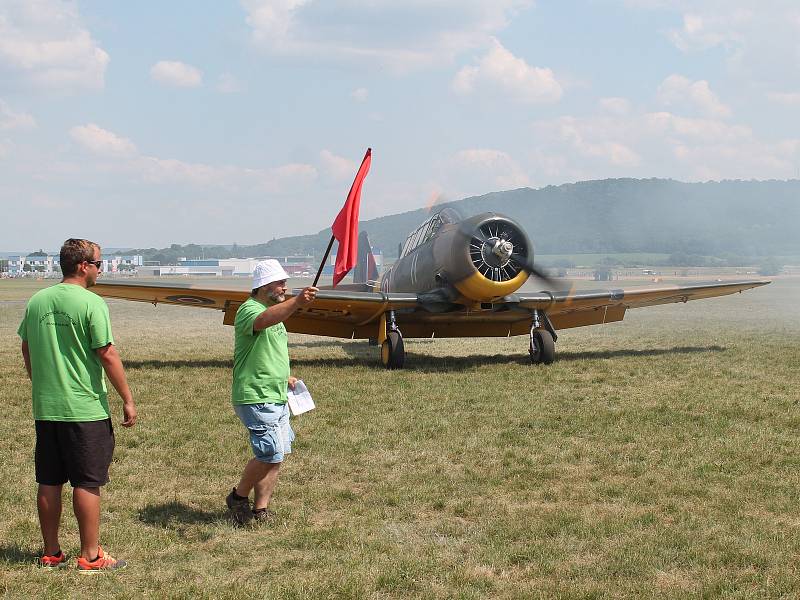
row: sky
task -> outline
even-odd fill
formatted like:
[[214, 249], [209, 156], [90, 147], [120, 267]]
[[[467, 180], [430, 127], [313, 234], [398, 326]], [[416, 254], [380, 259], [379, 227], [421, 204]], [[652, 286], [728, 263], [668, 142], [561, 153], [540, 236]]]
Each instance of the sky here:
[[800, 175], [800, 4], [795, 0], [585, 0], [403, 0], [187, 0], [131, 2], [122, 0], [0, 0], [0, 250], [57, 249], [66, 237], [86, 237], [108, 247], [161, 247], [171, 244], [254, 244], [278, 237], [313, 233], [329, 227], [342, 205], [367, 146], [373, 149], [372, 167], [363, 187], [361, 220], [495, 191], [616, 177], [671, 178], [686, 181], [733, 179], [795, 179]]

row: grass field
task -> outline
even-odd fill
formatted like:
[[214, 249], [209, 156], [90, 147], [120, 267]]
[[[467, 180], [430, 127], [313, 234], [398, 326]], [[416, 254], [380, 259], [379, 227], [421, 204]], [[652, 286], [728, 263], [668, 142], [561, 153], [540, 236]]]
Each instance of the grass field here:
[[[377, 349], [362, 343], [292, 335], [289, 343], [294, 369], [313, 392], [318, 409], [293, 421], [299, 438], [285, 466], [273, 504], [279, 515], [275, 525], [236, 530], [226, 520], [223, 501], [249, 456], [247, 440], [228, 403], [233, 331], [221, 324], [221, 312], [110, 301], [114, 331], [139, 408], [140, 422], [132, 431], [119, 428], [111, 484], [104, 490], [102, 544], [131, 565], [119, 574], [87, 578], [69, 570], [47, 573], [33, 566], [40, 544], [34, 499], [30, 394], [15, 333], [27, 299], [43, 282], [0, 280], [0, 381], [5, 417], [0, 424], [3, 484], [0, 490], [0, 588], [6, 597], [225, 598], [553, 598], [798, 597], [800, 569], [800, 279], [780, 279], [766, 287], [725, 298], [630, 311], [622, 323], [560, 332], [556, 362], [547, 368], [527, 365], [527, 339], [407, 340], [407, 369], [391, 373], [377, 367]], [[61, 543], [70, 555], [79, 548], [76, 523], [66, 502]], [[121, 414], [118, 398], [112, 396], [117, 422]]]

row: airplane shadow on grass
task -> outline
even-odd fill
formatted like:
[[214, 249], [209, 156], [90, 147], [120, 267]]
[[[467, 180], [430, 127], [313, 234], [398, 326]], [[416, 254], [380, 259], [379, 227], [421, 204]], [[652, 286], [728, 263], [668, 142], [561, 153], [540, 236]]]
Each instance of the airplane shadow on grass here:
[[[469, 370], [489, 364], [512, 364], [529, 365], [528, 353], [502, 354], [477, 354], [456, 357], [427, 355], [413, 353], [413, 346], [418, 347], [423, 344], [433, 344], [434, 340], [414, 340], [411, 352], [407, 352], [404, 371], [438, 371], [445, 372]], [[293, 371], [303, 366], [318, 367], [364, 367], [373, 368], [379, 365], [376, 347], [365, 344], [344, 343], [328, 340], [302, 343], [290, 345], [290, 352], [295, 348], [340, 348], [348, 357], [328, 357], [310, 358], [296, 357], [292, 359]], [[565, 362], [632, 357], [653, 357], [667, 355], [717, 353], [726, 351], [727, 347], [716, 345], [707, 346], [684, 346], [668, 348], [603, 350], [593, 351], [559, 351], [556, 355], [556, 362]], [[126, 369], [201, 368], [219, 368], [232, 370], [234, 361], [217, 359], [207, 360], [200, 359], [154, 360], [130, 360], [124, 362]]]
[[724, 346], [714, 345], [708, 346], [687, 346], [657, 349], [649, 349], [637, 350], [627, 349], [600, 351], [566, 352], [559, 352], [556, 356], [556, 361], [564, 360], [569, 361], [612, 358], [621, 357], [656, 356], [665, 355], [688, 354], [715, 353], [724, 352], [728, 349]]
[[[489, 355], [485, 354], [477, 354], [456, 357], [448, 356], [433, 356], [409, 352], [408, 346], [404, 371], [429, 371], [450, 372], [471, 370], [477, 367], [488, 365], [507, 364], [530, 365], [530, 360], [527, 353]], [[555, 362], [583, 361], [597, 359], [614, 359], [628, 357], [653, 357], [665, 355], [715, 353], [727, 351], [725, 347], [717, 345], [708, 346], [687, 346], [636, 350], [630, 349], [573, 352], [563, 351], [557, 353]], [[351, 344], [347, 344], [342, 347], [351, 356], [347, 358], [296, 358], [292, 360], [293, 369], [305, 366], [357, 367], [376, 367], [378, 363], [375, 348]], [[415, 346], [420, 342], [414, 341]]]

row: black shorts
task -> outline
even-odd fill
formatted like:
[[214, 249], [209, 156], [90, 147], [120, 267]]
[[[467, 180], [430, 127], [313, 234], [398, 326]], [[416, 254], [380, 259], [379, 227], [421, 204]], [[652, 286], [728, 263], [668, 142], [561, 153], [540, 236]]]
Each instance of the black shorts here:
[[85, 422], [36, 421], [35, 473], [37, 483], [45, 485], [62, 485], [68, 480], [72, 487], [90, 488], [102, 486], [109, 481], [108, 472], [115, 444], [113, 427], [110, 419]]

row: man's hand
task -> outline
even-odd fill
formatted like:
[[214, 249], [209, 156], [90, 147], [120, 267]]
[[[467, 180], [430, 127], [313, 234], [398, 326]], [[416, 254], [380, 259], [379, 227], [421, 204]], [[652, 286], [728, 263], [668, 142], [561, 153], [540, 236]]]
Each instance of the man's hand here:
[[122, 423], [122, 427], [131, 427], [135, 425], [137, 420], [137, 410], [135, 405], [132, 400], [123, 404], [123, 409], [124, 419]]
[[288, 381], [288, 386], [290, 389], [294, 389], [295, 385], [298, 380], [299, 379], [293, 376], [289, 376]]
[[311, 286], [305, 287], [297, 297], [297, 303], [300, 305], [305, 305], [309, 304], [315, 300], [318, 290], [318, 288]]

